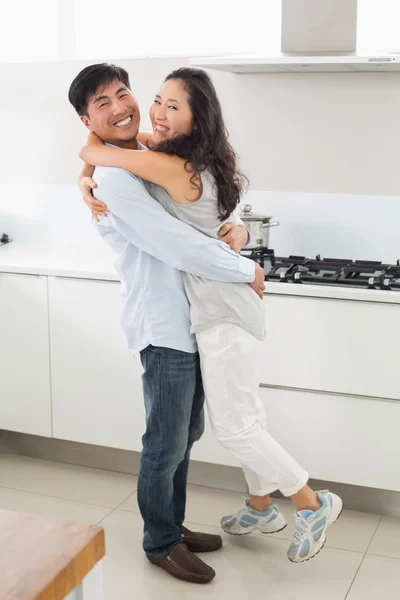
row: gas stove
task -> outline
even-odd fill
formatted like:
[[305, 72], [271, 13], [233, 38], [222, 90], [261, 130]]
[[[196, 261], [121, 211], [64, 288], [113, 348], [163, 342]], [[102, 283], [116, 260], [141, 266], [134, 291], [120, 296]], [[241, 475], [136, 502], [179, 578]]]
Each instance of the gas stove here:
[[241, 254], [255, 261], [264, 268], [265, 280], [286, 283], [321, 285], [361, 288], [373, 290], [381, 290], [400, 291], [400, 262], [398, 259], [396, 264], [387, 264], [376, 261], [368, 261], [347, 259], [323, 258], [319, 255], [312, 259], [300, 256], [276, 257], [273, 249], [262, 248], [249, 251], [244, 250]]

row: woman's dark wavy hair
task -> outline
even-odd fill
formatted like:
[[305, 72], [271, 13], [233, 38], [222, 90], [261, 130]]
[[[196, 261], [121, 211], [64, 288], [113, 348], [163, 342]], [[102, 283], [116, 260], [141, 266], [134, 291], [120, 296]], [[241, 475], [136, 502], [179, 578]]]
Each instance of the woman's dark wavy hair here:
[[189, 97], [188, 101], [193, 115], [193, 129], [189, 135], [182, 135], [151, 146], [152, 150], [176, 155], [186, 160], [185, 169], [189, 172], [194, 172], [190, 181], [200, 189], [197, 180], [200, 173], [207, 170], [213, 175], [217, 187], [218, 209], [221, 221], [227, 219], [238, 204], [243, 190], [248, 182], [247, 178], [238, 171], [237, 164], [237, 157], [228, 140], [228, 133], [224, 124], [221, 107], [213, 84], [207, 73], [200, 69], [184, 67], [171, 72], [164, 81], [175, 80], [181, 81]]

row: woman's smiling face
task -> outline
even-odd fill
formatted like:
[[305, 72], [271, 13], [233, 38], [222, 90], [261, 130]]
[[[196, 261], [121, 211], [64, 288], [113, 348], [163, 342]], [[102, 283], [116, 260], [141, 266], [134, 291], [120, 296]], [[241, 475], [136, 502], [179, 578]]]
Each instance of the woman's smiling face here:
[[165, 82], [156, 96], [150, 110], [150, 116], [153, 132], [153, 140], [156, 144], [180, 135], [189, 135], [193, 128], [193, 117], [189, 102], [189, 96], [180, 80], [172, 79]]

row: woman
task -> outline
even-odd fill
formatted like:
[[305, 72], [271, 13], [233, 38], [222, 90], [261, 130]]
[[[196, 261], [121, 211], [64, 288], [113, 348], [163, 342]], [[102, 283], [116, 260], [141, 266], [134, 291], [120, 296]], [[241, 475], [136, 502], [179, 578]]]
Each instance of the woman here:
[[[288, 551], [288, 558], [294, 562], [302, 562], [316, 555], [325, 543], [327, 527], [336, 521], [342, 510], [342, 499], [327, 491], [315, 492], [307, 485], [308, 475], [284, 449], [268, 433], [264, 408], [258, 397], [259, 380], [256, 367], [264, 334], [264, 307], [262, 301], [247, 284], [233, 284], [207, 281], [189, 274], [183, 274], [186, 291], [190, 302], [192, 331], [196, 336], [200, 357], [206, 400], [212, 429], [217, 439], [241, 462], [250, 493], [246, 506], [233, 515], [222, 518], [221, 525], [225, 532], [237, 535], [247, 534], [257, 529], [263, 533], [275, 533], [286, 527], [287, 523], [277, 507], [271, 501], [270, 494], [278, 489], [292, 500], [296, 509], [294, 539]], [[148, 151], [123, 149], [107, 146], [92, 133], [80, 153], [81, 159], [89, 165], [121, 167], [150, 182], [150, 192], [168, 212], [210, 236], [216, 237], [220, 227], [229, 221], [240, 200], [244, 185], [244, 178], [237, 169], [236, 155], [229, 143], [220, 105], [212, 82], [206, 73], [197, 69], [181, 68], [168, 75], [150, 110], [153, 134], [140, 134], [140, 141], [150, 147]], [[86, 166], [82, 173], [81, 190], [94, 215], [107, 215], [107, 207], [93, 198], [89, 192], [96, 184], [87, 176], [94, 172]]]

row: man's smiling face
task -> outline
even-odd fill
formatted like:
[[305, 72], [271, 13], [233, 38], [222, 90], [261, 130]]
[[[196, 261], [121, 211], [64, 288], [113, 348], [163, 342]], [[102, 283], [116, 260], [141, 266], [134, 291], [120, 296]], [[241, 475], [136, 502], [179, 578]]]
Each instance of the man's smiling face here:
[[90, 130], [95, 132], [99, 137], [105, 141], [121, 147], [132, 148], [137, 148], [138, 145], [136, 139], [139, 130], [140, 118], [140, 113], [137, 101], [130, 90], [120, 81], [115, 81], [104, 87], [100, 87], [92, 97], [88, 99], [87, 111], [87, 115], [81, 116], [81, 120]]

